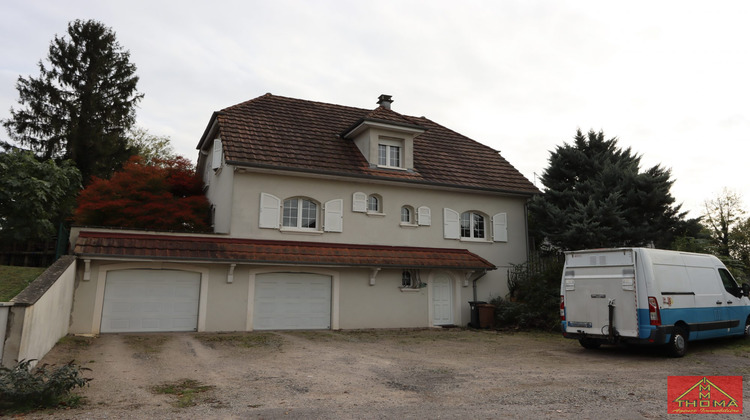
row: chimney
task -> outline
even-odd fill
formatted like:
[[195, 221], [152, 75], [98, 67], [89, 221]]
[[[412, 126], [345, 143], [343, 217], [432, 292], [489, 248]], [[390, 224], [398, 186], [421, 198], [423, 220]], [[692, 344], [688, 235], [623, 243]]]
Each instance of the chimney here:
[[377, 104], [382, 107], [389, 110], [391, 109], [391, 103], [393, 102], [392, 97], [393, 96], [389, 95], [381, 94], [378, 99], [378, 100]]

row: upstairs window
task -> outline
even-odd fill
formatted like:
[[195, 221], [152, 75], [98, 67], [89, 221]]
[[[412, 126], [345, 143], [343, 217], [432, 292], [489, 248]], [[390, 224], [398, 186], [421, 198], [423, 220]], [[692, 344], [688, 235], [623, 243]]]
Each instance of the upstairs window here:
[[377, 213], [381, 212], [381, 201], [377, 195], [370, 195], [367, 200], [367, 211], [369, 212], [373, 212]]
[[460, 234], [461, 238], [483, 239], [486, 238], [485, 218], [482, 214], [474, 212], [465, 212], [461, 214], [460, 223]]
[[403, 206], [401, 209], [401, 223], [404, 224], [413, 224], [413, 211], [411, 207], [407, 206]]
[[390, 140], [380, 140], [378, 147], [378, 165], [382, 167], [391, 168], [403, 168], [402, 159], [402, 146], [401, 142]]
[[292, 198], [283, 201], [282, 226], [287, 228], [308, 229], [317, 229], [318, 205], [314, 202], [304, 198]]

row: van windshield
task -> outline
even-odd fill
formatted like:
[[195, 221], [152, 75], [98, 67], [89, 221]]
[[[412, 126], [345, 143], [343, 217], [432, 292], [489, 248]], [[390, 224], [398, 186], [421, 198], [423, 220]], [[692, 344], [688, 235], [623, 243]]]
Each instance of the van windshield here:
[[740, 290], [737, 284], [731, 275], [727, 270], [723, 269], [719, 269], [719, 271], [725, 290], [736, 297], [740, 297]]

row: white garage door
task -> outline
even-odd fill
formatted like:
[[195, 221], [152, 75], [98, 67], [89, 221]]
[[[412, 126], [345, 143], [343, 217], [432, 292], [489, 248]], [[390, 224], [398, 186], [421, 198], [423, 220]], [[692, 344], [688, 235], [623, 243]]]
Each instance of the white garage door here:
[[256, 276], [253, 318], [253, 328], [258, 330], [277, 329], [330, 329], [331, 323], [331, 277], [317, 274], [299, 273], [269, 273]]
[[200, 290], [200, 273], [174, 270], [128, 269], [107, 272], [102, 315], [101, 332], [197, 331]]

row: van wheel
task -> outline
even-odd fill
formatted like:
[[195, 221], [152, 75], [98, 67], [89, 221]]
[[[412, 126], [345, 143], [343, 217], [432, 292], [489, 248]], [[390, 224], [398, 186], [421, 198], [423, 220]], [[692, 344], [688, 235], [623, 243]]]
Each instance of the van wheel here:
[[688, 335], [687, 331], [683, 328], [676, 328], [673, 333], [669, 342], [668, 347], [670, 355], [674, 357], [682, 357], [686, 354], [687, 350], [688, 340]]
[[602, 343], [597, 340], [596, 340], [585, 338], [580, 338], [579, 341], [580, 345], [586, 349], [590, 349], [591, 350], [600, 348], [601, 344]]
[[750, 317], [747, 318], [744, 329], [744, 337], [746, 338], [750, 338]]

